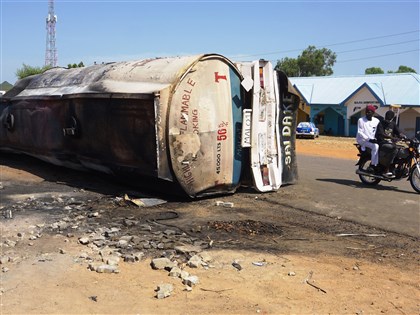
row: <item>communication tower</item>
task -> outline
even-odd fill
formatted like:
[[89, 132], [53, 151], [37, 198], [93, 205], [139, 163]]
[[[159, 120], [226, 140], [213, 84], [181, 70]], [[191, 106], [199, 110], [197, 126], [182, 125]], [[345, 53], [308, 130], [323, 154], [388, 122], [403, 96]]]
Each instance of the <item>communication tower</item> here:
[[56, 33], [55, 26], [57, 21], [57, 17], [54, 13], [54, 0], [49, 0], [49, 8], [48, 15], [46, 19], [46, 28], [47, 32], [46, 45], [45, 62], [45, 66], [49, 65], [49, 66], [53, 67], [57, 66], [57, 50], [55, 45], [56, 41]]

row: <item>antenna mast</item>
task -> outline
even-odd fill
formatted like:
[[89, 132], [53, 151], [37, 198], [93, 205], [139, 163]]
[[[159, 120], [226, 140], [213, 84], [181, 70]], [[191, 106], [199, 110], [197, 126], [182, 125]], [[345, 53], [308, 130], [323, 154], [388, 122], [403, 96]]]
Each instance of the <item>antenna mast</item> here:
[[46, 28], [47, 32], [46, 45], [45, 62], [45, 66], [49, 66], [53, 67], [57, 66], [57, 50], [55, 46], [56, 40], [56, 33], [55, 26], [57, 21], [57, 17], [54, 13], [54, 0], [49, 0], [49, 8], [48, 15], [46, 19]]

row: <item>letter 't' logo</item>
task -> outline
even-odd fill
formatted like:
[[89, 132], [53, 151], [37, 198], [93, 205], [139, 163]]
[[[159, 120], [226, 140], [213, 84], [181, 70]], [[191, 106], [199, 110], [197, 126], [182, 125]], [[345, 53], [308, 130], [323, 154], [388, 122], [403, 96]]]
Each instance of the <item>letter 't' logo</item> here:
[[219, 73], [217, 72], [215, 72], [215, 82], [217, 82], [218, 84], [219, 80], [227, 80], [227, 79], [226, 75], [219, 75]]

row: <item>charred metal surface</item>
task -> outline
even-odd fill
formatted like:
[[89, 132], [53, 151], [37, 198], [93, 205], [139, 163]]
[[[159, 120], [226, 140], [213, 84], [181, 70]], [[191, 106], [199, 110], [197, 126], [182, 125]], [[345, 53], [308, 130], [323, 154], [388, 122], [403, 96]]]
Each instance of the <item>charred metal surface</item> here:
[[[58, 165], [95, 170], [107, 173], [141, 179], [147, 177], [164, 180], [179, 186], [191, 197], [199, 196], [204, 190], [219, 194], [233, 191], [239, 184], [241, 167], [233, 167], [231, 159], [236, 149], [231, 121], [233, 98], [239, 95], [231, 95], [233, 85], [240, 95], [240, 75], [226, 58], [218, 55], [200, 55], [174, 58], [159, 58], [136, 61], [95, 65], [90, 67], [73, 69], [53, 68], [40, 75], [32, 76], [18, 82], [15, 87], [4, 96], [0, 106], [1, 111], [0, 148], [25, 153]], [[223, 143], [216, 141], [220, 123], [226, 123], [225, 133], [230, 132], [230, 138]], [[224, 165], [220, 165], [216, 151], [225, 150]], [[222, 174], [208, 177], [209, 173]], [[238, 109], [239, 114], [243, 104], [239, 104]], [[231, 83], [232, 72], [235, 81]]]
[[[94, 170], [123, 177], [135, 182], [143, 182], [147, 179], [162, 183], [162, 189], [172, 186], [176, 190], [181, 190], [191, 197], [230, 193], [234, 192], [249, 172], [249, 151], [241, 146], [243, 119], [243, 109], [251, 109], [250, 96], [241, 85], [243, 78], [237, 67], [225, 57], [215, 54], [151, 59], [95, 65], [88, 67], [71, 69], [57, 68], [21, 80], [0, 99], [0, 149], [25, 153], [55, 164], [80, 169]], [[297, 96], [284, 74], [278, 81], [281, 93], [282, 114], [280, 118], [284, 169], [283, 178], [285, 183], [292, 183], [297, 177], [294, 150], [294, 130], [296, 122]]]

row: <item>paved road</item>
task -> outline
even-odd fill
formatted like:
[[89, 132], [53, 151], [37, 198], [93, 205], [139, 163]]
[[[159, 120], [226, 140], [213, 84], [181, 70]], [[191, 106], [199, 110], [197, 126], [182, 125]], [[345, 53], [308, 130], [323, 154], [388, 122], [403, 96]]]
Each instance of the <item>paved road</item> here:
[[420, 195], [414, 191], [407, 180], [380, 183], [375, 187], [369, 187], [362, 184], [355, 172], [355, 161], [302, 155], [298, 156], [299, 180], [298, 184], [284, 187], [288, 189], [304, 192], [306, 197], [295, 200], [285, 201], [292, 206], [334, 217], [338, 217], [391, 231], [413, 236], [420, 236]]

